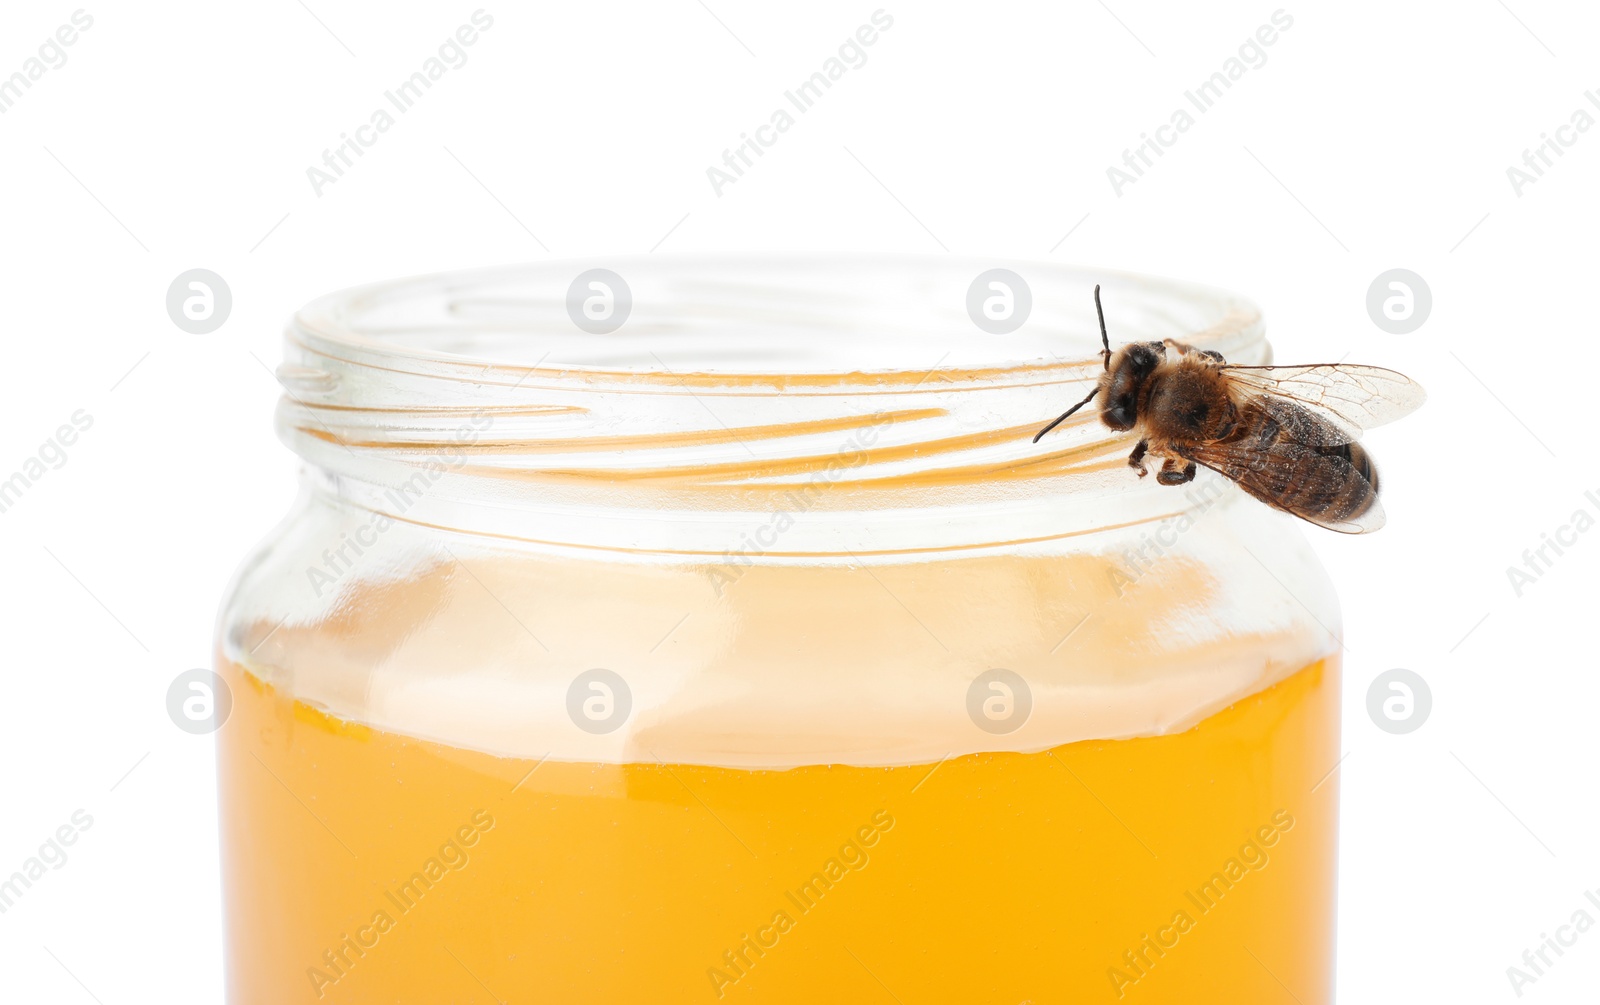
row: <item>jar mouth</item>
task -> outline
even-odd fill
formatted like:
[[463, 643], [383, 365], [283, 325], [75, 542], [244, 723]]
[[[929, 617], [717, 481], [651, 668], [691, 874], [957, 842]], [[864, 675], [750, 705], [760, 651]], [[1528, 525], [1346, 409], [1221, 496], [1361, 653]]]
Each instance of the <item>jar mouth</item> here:
[[[420, 375], [476, 381], [487, 375], [699, 391], [770, 387], [850, 390], [865, 384], [887, 386], [936, 379], [943, 384], [1012, 379], [1082, 379], [1083, 366], [1098, 367], [1100, 343], [1090, 296], [1095, 283], [1105, 284], [1107, 321], [1113, 343], [1150, 338], [1179, 338], [1234, 358], [1260, 346], [1264, 330], [1255, 304], [1226, 291], [1175, 280], [1030, 262], [922, 256], [842, 255], [659, 256], [565, 261], [437, 274], [357, 287], [318, 298], [296, 313], [288, 331], [290, 343], [316, 355]], [[999, 269], [1022, 281], [1016, 290], [988, 290], [970, 304], [974, 282]], [[994, 321], [979, 304], [994, 297], [992, 311], [1010, 316]]]
[[[1113, 344], [1173, 337], [1247, 364], [1270, 361], [1260, 312], [1248, 300], [1219, 290], [1165, 279], [1028, 262], [852, 254], [823, 256], [653, 257], [560, 262], [442, 274], [357, 288], [318, 299], [297, 313], [287, 329], [279, 434], [355, 504], [412, 521], [552, 543], [686, 551], [684, 523], [751, 523], [802, 506], [806, 519], [772, 555], [838, 550], [843, 529], [872, 511], [895, 510], [912, 529], [854, 543], [897, 550], [1041, 539], [1183, 511], [1183, 493], [1149, 491], [1122, 463], [1132, 444], [1086, 409], [1035, 445], [1032, 434], [1086, 391], [1103, 367], [1091, 290], [1100, 283]], [[540, 511], [540, 534], [529, 533], [529, 509]], [[677, 528], [660, 527], [666, 513], [677, 514]]]

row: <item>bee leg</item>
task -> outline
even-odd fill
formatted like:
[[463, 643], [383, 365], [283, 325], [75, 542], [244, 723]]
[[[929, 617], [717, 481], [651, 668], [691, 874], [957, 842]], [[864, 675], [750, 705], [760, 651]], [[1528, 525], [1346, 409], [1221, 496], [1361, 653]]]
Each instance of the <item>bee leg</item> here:
[[1135, 447], [1129, 456], [1128, 461], [1129, 466], [1137, 470], [1140, 478], [1145, 477], [1149, 472], [1144, 460], [1148, 447], [1147, 441], [1141, 440]]
[[1196, 464], [1191, 461], [1184, 463], [1180, 468], [1178, 459], [1166, 458], [1161, 469], [1156, 478], [1160, 484], [1170, 486], [1182, 485], [1191, 481], [1195, 478], [1197, 471]]

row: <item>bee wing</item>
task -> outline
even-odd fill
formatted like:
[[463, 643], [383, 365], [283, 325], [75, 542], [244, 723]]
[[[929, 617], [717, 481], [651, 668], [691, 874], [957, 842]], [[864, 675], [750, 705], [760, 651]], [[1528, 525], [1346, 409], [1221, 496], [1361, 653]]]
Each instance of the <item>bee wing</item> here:
[[1355, 364], [1315, 364], [1298, 366], [1245, 366], [1225, 365], [1220, 368], [1235, 385], [1252, 392], [1286, 398], [1333, 423], [1351, 440], [1357, 438], [1362, 430], [1394, 421], [1413, 411], [1425, 401], [1426, 393], [1420, 385], [1398, 372], [1382, 368]]
[[1329, 530], [1350, 534], [1370, 533], [1384, 526], [1385, 516], [1377, 494], [1377, 473], [1364, 449], [1319, 412], [1312, 412], [1292, 403], [1267, 398], [1249, 406], [1244, 434], [1221, 440], [1184, 444], [1183, 455], [1230, 479], [1256, 499]]

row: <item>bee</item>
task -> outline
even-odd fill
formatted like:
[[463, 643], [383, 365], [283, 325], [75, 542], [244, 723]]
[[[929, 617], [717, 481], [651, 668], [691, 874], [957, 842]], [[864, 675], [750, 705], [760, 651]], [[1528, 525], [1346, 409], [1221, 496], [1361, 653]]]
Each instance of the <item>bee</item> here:
[[1357, 441], [1362, 430], [1401, 418], [1421, 405], [1427, 396], [1419, 385], [1396, 371], [1363, 365], [1245, 366], [1229, 364], [1219, 352], [1203, 350], [1172, 340], [1129, 343], [1112, 352], [1096, 285], [1094, 295], [1103, 346], [1104, 370], [1088, 395], [1038, 432], [1034, 442], [1100, 395], [1099, 419], [1112, 431], [1135, 431], [1139, 438], [1127, 461], [1142, 479], [1148, 474], [1147, 457], [1162, 460], [1156, 480], [1172, 487], [1193, 481], [1200, 464], [1228, 478], [1256, 499], [1322, 527], [1351, 534], [1372, 532], [1384, 524], [1378, 473], [1370, 455]]

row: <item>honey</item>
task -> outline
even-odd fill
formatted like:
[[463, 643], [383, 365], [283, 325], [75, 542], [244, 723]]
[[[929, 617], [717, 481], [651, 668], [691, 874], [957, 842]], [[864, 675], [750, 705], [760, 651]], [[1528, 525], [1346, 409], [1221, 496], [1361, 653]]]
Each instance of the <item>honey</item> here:
[[1174, 735], [1074, 742], [1036, 753], [980, 753], [894, 767], [804, 766], [781, 770], [745, 770], [666, 762], [601, 763], [497, 757], [338, 721], [287, 698], [235, 666], [226, 671], [236, 702], [221, 739], [230, 990], [236, 1005], [306, 1002], [793, 1002], [894, 1000], [934, 1003], [1127, 1001], [1194, 1005], [1278, 1000], [1286, 987], [1304, 1005], [1331, 1001], [1337, 749], [1337, 666], [1324, 660]]

